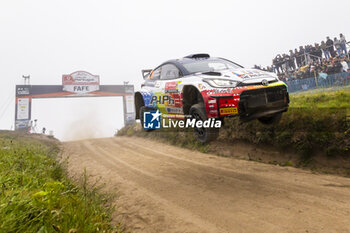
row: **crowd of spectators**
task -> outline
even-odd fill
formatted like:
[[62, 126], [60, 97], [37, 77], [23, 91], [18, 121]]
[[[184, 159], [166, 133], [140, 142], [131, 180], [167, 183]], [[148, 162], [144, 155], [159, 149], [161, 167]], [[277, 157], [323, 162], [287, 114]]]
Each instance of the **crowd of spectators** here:
[[328, 36], [326, 41], [322, 41], [320, 44], [316, 43], [313, 45], [300, 46], [299, 49], [291, 50], [290, 49], [289, 54], [278, 54], [272, 61], [272, 65], [264, 68], [257, 66], [253, 67], [255, 68], [277, 73], [277, 74], [281, 80], [286, 81], [294, 79], [299, 79], [322, 76], [325, 77], [330, 74], [350, 71], [350, 51], [347, 51], [347, 43], [344, 35], [340, 33], [340, 38], [335, 37], [333, 41]]

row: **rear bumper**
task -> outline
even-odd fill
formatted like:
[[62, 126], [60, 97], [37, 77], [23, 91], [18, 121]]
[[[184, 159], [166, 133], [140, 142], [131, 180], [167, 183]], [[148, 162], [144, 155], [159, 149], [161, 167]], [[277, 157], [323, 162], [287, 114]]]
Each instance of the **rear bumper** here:
[[241, 120], [247, 121], [266, 116], [273, 115], [280, 112], [285, 112], [288, 110], [289, 100], [289, 95], [287, 89], [285, 85], [281, 85], [279, 86], [271, 87], [251, 90], [247, 90], [242, 92], [240, 96], [239, 106], [238, 113]]

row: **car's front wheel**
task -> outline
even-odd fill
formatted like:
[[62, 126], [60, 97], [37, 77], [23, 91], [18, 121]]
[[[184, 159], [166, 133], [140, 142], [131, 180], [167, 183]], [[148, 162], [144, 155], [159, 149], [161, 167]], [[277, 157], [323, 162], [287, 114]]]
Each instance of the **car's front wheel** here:
[[[196, 127], [195, 126], [194, 131], [196, 137], [199, 141], [204, 143], [207, 142], [214, 140], [218, 137], [219, 132], [219, 128], [213, 128], [209, 127], [209, 128], [202, 127], [198, 128]], [[190, 114], [192, 119], [193, 119], [204, 121], [208, 119], [207, 116], [205, 109], [204, 104], [194, 104], [190, 109], [189, 116]]]
[[282, 114], [283, 113], [277, 113], [277, 114], [270, 116], [258, 118], [259, 121], [264, 124], [268, 125], [277, 123], [281, 120]]

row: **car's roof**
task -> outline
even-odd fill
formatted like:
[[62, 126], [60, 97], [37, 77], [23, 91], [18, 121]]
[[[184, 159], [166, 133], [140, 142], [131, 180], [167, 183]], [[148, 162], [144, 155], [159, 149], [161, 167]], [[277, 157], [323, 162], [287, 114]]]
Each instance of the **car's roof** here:
[[164, 65], [168, 64], [172, 64], [174, 65], [181, 71], [182, 75], [186, 75], [190, 74], [187, 69], [183, 66], [183, 64], [194, 63], [202, 60], [211, 61], [225, 60], [226, 61], [231, 62], [243, 68], [242, 66], [229, 60], [223, 58], [217, 57], [211, 57], [207, 54], [194, 54], [178, 59], [172, 59], [165, 62], [158, 66], [157, 68]]

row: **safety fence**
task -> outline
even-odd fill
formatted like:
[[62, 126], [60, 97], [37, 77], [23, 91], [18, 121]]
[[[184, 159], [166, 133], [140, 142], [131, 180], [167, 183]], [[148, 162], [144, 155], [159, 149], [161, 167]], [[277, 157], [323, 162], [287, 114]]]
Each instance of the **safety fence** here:
[[288, 87], [289, 92], [293, 92], [310, 90], [320, 88], [344, 87], [346, 87], [350, 86], [350, 72], [342, 72], [344, 73], [331, 74], [326, 76], [324, 75], [318, 75], [317, 77], [313, 77], [301, 79], [294, 79], [286, 81], [286, 83]]

